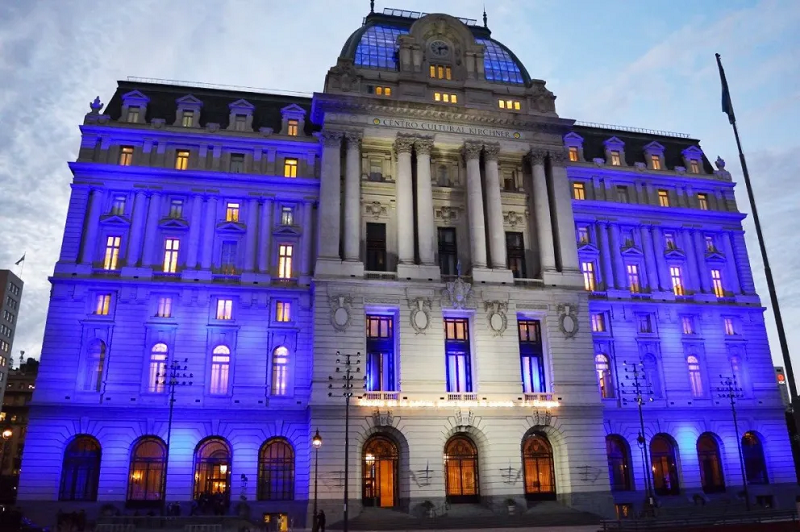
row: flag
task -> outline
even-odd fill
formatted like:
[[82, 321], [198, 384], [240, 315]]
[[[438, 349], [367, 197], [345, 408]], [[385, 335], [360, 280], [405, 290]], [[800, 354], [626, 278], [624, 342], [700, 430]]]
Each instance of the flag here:
[[721, 62], [720, 54], [716, 53], [716, 58], [719, 70], [722, 88], [722, 111], [728, 115], [730, 124], [735, 124], [735, 117], [728, 85], [724, 71]]
[[26, 256], [26, 254], [22, 254], [24, 255], [17, 261], [16, 261], [15, 265], [19, 265], [25, 260]]

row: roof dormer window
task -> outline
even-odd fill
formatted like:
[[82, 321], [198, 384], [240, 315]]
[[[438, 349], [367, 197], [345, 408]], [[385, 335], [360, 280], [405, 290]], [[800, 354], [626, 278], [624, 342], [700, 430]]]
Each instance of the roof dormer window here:
[[660, 170], [661, 168], [661, 159], [659, 155], [654, 154], [650, 156], [651, 161], [652, 169], [656, 170]]
[[577, 162], [579, 158], [578, 148], [574, 146], [572, 146], [568, 148], [569, 160], [572, 162]]
[[451, 67], [443, 65], [437, 65], [431, 64], [429, 67], [430, 78], [435, 79], [440, 79], [451, 80], [452, 76]]
[[516, 100], [508, 99], [499, 99], [498, 104], [500, 109], [511, 110], [517, 110], [517, 111], [521, 109], [521, 105], [520, 101]]
[[243, 114], [236, 114], [234, 121], [234, 129], [237, 131], [245, 131], [246, 127], [247, 116]]
[[689, 165], [689, 167], [690, 173], [697, 174], [701, 173], [700, 172], [699, 162], [695, 159], [691, 159]]
[[610, 153], [611, 157], [611, 165], [614, 166], [619, 166], [621, 165], [621, 161], [620, 152], [616, 150], [612, 150]]
[[139, 91], [132, 91], [122, 95], [122, 107], [120, 116], [120, 120], [129, 123], [145, 123], [145, 118], [147, 106], [149, 102], [149, 98]]
[[138, 123], [140, 114], [140, 106], [129, 106], [127, 114], [127, 122], [132, 123]]

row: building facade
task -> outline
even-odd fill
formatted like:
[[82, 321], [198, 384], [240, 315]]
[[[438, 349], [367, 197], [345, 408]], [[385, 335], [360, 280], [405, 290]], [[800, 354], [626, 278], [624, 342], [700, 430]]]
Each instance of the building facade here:
[[0, 442], [2, 446], [0, 458], [0, 503], [11, 503], [15, 502], [29, 414], [28, 404], [31, 400], [35, 389], [35, 384], [39, 361], [30, 358], [25, 362], [21, 362], [19, 369], [10, 369], [0, 416]]
[[[469, 19], [389, 10], [370, 14], [346, 43], [321, 92], [310, 98], [130, 81], [121, 82], [106, 108], [96, 99], [84, 121], [61, 254], [51, 281], [53, 288], [20, 486], [20, 501], [38, 509], [111, 503], [131, 508], [189, 501], [210, 493], [305, 521], [316, 493], [331, 522], [340, 519], [346, 478], [352, 517], [366, 505], [408, 511], [469, 502], [502, 508], [545, 500], [606, 516], [640, 506], [648, 489], [666, 505], [685, 505], [694, 495], [735, 501], [743, 481], [729, 401], [717, 399], [720, 374], [735, 381], [746, 476], [762, 504], [793, 505], [795, 486], [780, 398], [775, 385], [760, 301], [755, 293], [729, 172], [713, 169], [694, 138], [579, 125], [556, 114], [555, 97], [484, 27]], [[345, 474], [345, 397], [350, 394], [348, 463]], [[643, 398], [644, 450], [637, 445], [640, 428], [637, 398]], [[310, 440], [318, 429], [323, 441], [315, 461]]]
[[[0, 385], [6, 383], [13, 353], [13, 344], [15, 331], [20, 308], [24, 283], [19, 277], [9, 270], [0, 270]], [[0, 401], [2, 401], [2, 392], [0, 390]]]

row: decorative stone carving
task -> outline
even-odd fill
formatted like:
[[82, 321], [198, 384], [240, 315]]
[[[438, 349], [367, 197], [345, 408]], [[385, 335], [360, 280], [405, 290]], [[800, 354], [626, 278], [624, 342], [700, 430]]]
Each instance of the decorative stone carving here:
[[445, 288], [441, 291], [442, 301], [442, 307], [449, 307], [455, 309], [466, 309], [472, 296], [472, 284], [464, 282], [460, 276], [453, 282], [448, 282]]
[[215, 132], [219, 131], [220, 127], [220, 124], [211, 122], [207, 122], [209, 123], [206, 123], [206, 131], [211, 132]]
[[605, 164], [605, 159], [601, 158], [594, 158], [593, 161], [594, 164], [599, 167], [600, 166], [604, 166]]
[[423, 137], [415, 139], [414, 146], [418, 155], [424, 154], [429, 155], [433, 147], [433, 139], [429, 137]]
[[339, 131], [326, 131], [328, 130], [320, 132], [320, 138], [324, 146], [331, 147], [335, 147], [340, 146], [343, 136], [343, 132]]
[[382, 204], [378, 201], [374, 201], [365, 205], [365, 211], [367, 215], [373, 216], [376, 220], [383, 216], [386, 216], [388, 212], [388, 207]]
[[551, 162], [554, 166], [564, 166], [567, 162], [569, 160], [567, 152], [563, 149], [556, 150], [550, 150], [549, 154]]
[[259, 132], [263, 137], [267, 137], [271, 136], [274, 132], [273, 128], [267, 127], [259, 127]]
[[715, 163], [717, 170], [715, 173], [717, 176], [728, 181], [732, 181], [731, 173], [725, 169], [726, 163], [719, 155], [715, 161]]
[[508, 303], [499, 301], [488, 301], [484, 303], [485, 310], [487, 311], [487, 319], [488, 325], [494, 336], [501, 336], [505, 331], [507, 327], [507, 317]]
[[468, 427], [472, 426], [474, 421], [475, 415], [473, 411], [469, 410], [457, 409], [455, 413], [455, 420], [458, 427]]
[[449, 224], [455, 222], [458, 218], [458, 208], [456, 207], [443, 206], [440, 208], [435, 210], [435, 214], [436, 218], [442, 220], [445, 224]]
[[488, 160], [497, 160], [500, 151], [500, 147], [499, 143], [494, 143], [492, 144], [484, 144], [484, 150], [485, 158]]
[[683, 166], [675, 166], [674, 169], [675, 172], [679, 174], [685, 174], [686, 172], [686, 168]]
[[504, 223], [512, 228], [516, 228], [516, 225], [523, 225], [526, 217], [520, 214], [515, 211], [510, 211], [504, 214]]
[[340, 87], [343, 92], [358, 91], [360, 87], [360, 79], [351, 59], [339, 58], [337, 65], [330, 69], [329, 74], [334, 78], [338, 78]]
[[643, 172], [647, 167], [645, 163], [643, 162], [635, 162], [634, 165], [637, 171]]
[[360, 132], [352, 131], [348, 131], [343, 134], [348, 142], [348, 149], [355, 147], [353, 146], [360, 147], [362, 135]]
[[99, 112], [103, 109], [104, 105], [100, 100], [98, 95], [93, 101], [89, 103], [90, 107], [90, 114], [97, 115], [101, 113]]
[[392, 411], [388, 411], [382, 412], [376, 409], [373, 413], [373, 425], [376, 427], [389, 427], [393, 426], [393, 415]]
[[578, 308], [577, 305], [569, 304], [559, 304], [558, 309], [559, 319], [558, 317], [559, 328], [566, 338], [572, 338], [577, 334], [579, 327], [577, 317]]
[[475, 159], [479, 158], [483, 147], [481, 143], [468, 141], [464, 143], [464, 145], [462, 148], [462, 155], [466, 161], [467, 160]]
[[417, 334], [424, 334], [430, 324], [430, 314], [432, 301], [428, 298], [418, 297], [409, 301], [409, 307], [411, 308], [410, 319], [410, 324]]
[[329, 298], [330, 308], [330, 320], [333, 327], [338, 331], [343, 332], [349, 327], [351, 320], [351, 313], [352, 297], [349, 295], [338, 295]]
[[546, 427], [551, 425], [552, 421], [552, 414], [549, 409], [544, 411], [536, 410], [532, 413], [531, 418], [535, 426], [542, 426]]
[[532, 148], [528, 154], [528, 157], [532, 165], [543, 165], [547, 154], [548, 153], [544, 150], [536, 148]]
[[402, 136], [398, 135], [397, 139], [395, 141], [394, 145], [396, 153], [411, 153], [414, 146], [415, 138], [407, 136]]

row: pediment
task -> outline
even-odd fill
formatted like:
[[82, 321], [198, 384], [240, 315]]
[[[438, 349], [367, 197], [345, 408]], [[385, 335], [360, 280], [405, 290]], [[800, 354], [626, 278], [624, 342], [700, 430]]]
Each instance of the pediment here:
[[664, 256], [669, 259], [685, 259], [685, 253], [678, 248], [674, 248], [669, 250], [665, 251]]
[[705, 256], [706, 260], [710, 261], [719, 262], [725, 261], [725, 257], [721, 252], [717, 251], [710, 251], [712, 252], [707, 252]]
[[621, 252], [623, 256], [633, 256], [640, 257], [643, 255], [641, 250], [634, 246], [630, 246], [621, 250]]
[[218, 223], [216, 228], [218, 232], [240, 233], [244, 233], [246, 230], [244, 224], [236, 222], [228, 222], [226, 221]]
[[571, 132], [563, 136], [564, 144], [567, 146], [575, 146], [582, 145], [584, 141], [583, 137], [574, 132]]
[[599, 253], [599, 249], [591, 242], [578, 242], [578, 248], [581, 252], [590, 253]]
[[229, 104], [229, 109], [233, 110], [236, 109], [241, 109], [254, 110], [256, 106], [244, 99], [240, 99], [236, 101]]
[[177, 99], [176, 98], [176, 103], [181, 106], [196, 106], [201, 107], [203, 104], [203, 102], [191, 94], [189, 94]]
[[663, 153], [665, 149], [663, 145], [662, 145], [656, 141], [654, 141], [644, 146], [643, 151], [646, 153]]
[[306, 110], [296, 104], [292, 104], [281, 109], [281, 114], [286, 115], [304, 117], [306, 114]]
[[273, 232], [274, 235], [297, 236], [301, 235], [301, 232], [299, 226], [290, 225], [292, 226], [286, 225], [282, 225], [276, 227]]
[[133, 91], [129, 92], [122, 95], [122, 101], [126, 103], [148, 103], [151, 99], [145, 95], [141, 92], [137, 90]]
[[612, 137], [604, 141], [604, 145], [609, 148], [620, 148], [624, 147], [625, 143], [622, 140], [615, 136]]
[[188, 228], [188, 223], [186, 220], [174, 218], [163, 218], [159, 223], [159, 227], [163, 229], [184, 229]]
[[702, 158], [703, 154], [702, 150], [697, 146], [690, 146], [681, 152], [684, 157], [688, 159], [696, 158], [698, 159]]
[[113, 214], [108, 215], [101, 216], [100, 222], [101, 224], [108, 225], [125, 226], [130, 225], [130, 219], [124, 216]]

